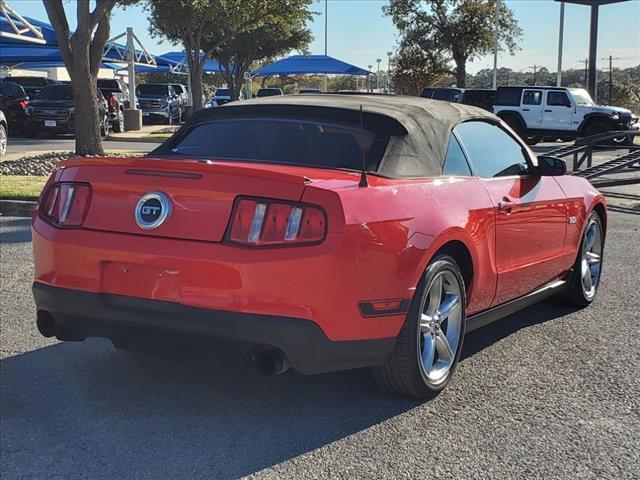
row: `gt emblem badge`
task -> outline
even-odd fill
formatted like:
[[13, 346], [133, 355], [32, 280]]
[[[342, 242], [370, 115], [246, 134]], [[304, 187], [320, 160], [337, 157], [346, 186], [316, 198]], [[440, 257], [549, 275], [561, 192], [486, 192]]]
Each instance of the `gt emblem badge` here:
[[571, 224], [575, 224], [576, 222], [576, 217], [574, 216], [569, 216], [568, 219], [568, 223]]
[[161, 192], [151, 192], [144, 195], [137, 203], [134, 214], [136, 223], [141, 229], [154, 229], [162, 225], [169, 216], [171, 212], [171, 202], [168, 196]]

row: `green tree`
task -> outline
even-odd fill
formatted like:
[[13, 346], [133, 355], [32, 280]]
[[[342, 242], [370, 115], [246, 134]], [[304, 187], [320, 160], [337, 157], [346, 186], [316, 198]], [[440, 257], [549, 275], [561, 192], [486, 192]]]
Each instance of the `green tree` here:
[[418, 44], [406, 45], [401, 41], [400, 49], [393, 59], [393, 66], [391, 74], [392, 83], [396, 92], [409, 95], [419, 95], [423, 86], [440, 86], [452, 83], [453, 79], [445, 57], [440, 51], [434, 50], [424, 50]]
[[222, 75], [230, 89], [232, 99], [238, 100], [245, 75], [256, 63], [286, 54], [292, 50], [304, 50], [312, 40], [311, 32], [306, 26], [307, 21], [311, 20], [313, 14], [307, 9], [313, 0], [271, 0], [263, 13], [262, 22], [238, 34], [221, 44], [210, 43], [208, 38], [203, 41], [203, 49], [212, 52], [212, 57], [219, 61], [222, 68]]
[[96, 87], [97, 77], [106, 43], [110, 35], [110, 22], [112, 10], [117, 4], [124, 5], [133, 3], [137, 0], [95, 0], [93, 10], [90, 10], [90, 0], [76, 0], [77, 25], [75, 31], [71, 33], [62, 0], [42, 0], [49, 19], [55, 31], [58, 44], [66, 69], [70, 77], [74, 94], [75, 116], [75, 150], [78, 155], [104, 155], [101, 137], [102, 119], [99, 114], [99, 100]]
[[[270, 0], [147, 0], [147, 9], [150, 15], [150, 33], [156, 37], [163, 37], [176, 44], [182, 44], [187, 57], [190, 72], [193, 103], [196, 110], [202, 108], [202, 96], [203, 92], [202, 81], [204, 64], [207, 59], [211, 59], [214, 52], [220, 45], [232, 39], [237, 35], [261, 24], [265, 12], [267, 12]], [[203, 46], [206, 42], [207, 48], [203, 52]]]
[[390, 5], [383, 7], [383, 12], [391, 17], [401, 36], [401, 43], [407, 46], [415, 45], [425, 52], [441, 52], [454, 62], [456, 67], [455, 72], [457, 86], [463, 89], [466, 85], [466, 63], [477, 57], [491, 53], [495, 42], [495, 13], [498, 8], [498, 28], [499, 50], [514, 54], [517, 49], [517, 43], [522, 33], [512, 12], [501, 0], [390, 0]]

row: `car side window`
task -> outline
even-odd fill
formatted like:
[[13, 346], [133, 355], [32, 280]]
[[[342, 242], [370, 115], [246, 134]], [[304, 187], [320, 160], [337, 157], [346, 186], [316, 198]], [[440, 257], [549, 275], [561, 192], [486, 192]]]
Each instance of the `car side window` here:
[[498, 125], [483, 121], [469, 121], [458, 125], [454, 131], [462, 146], [470, 163], [479, 177], [488, 178], [519, 175], [525, 175], [530, 172], [526, 155], [523, 147], [510, 135]]
[[570, 106], [571, 104], [566, 92], [554, 91], [549, 91], [547, 94], [547, 105], [552, 106]]
[[472, 174], [464, 153], [459, 143], [454, 135], [452, 133], [449, 143], [445, 160], [443, 167], [443, 175], [450, 176], [450, 175], [461, 176], [471, 176]]
[[542, 91], [536, 90], [525, 90], [523, 94], [523, 98], [522, 103], [524, 105], [540, 105], [542, 100]]

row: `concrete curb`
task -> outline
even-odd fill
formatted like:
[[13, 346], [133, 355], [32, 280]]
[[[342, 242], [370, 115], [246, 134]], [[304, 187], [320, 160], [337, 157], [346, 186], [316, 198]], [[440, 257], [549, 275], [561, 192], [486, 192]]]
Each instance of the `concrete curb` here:
[[0, 216], [23, 217], [30, 217], [35, 209], [36, 201], [5, 200], [0, 200]]
[[117, 137], [109, 136], [104, 139], [106, 141], [128, 142], [135, 143], [155, 143], [159, 144], [164, 142], [167, 138], [151, 138], [129, 137]]

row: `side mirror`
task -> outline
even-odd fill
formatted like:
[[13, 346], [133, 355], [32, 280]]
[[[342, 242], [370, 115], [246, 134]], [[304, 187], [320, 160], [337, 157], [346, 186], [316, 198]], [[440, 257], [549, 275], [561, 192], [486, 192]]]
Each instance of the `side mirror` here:
[[556, 157], [550, 156], [537, 156], [538, 162], [537, 173], [542, 176], [561, 176], [566, 174], [567, 170], [566, 163], [561, 159]]

